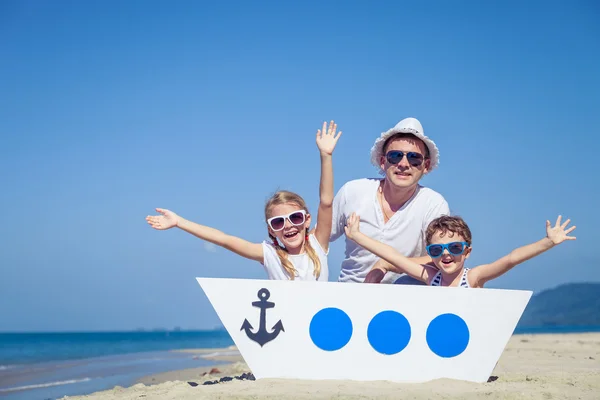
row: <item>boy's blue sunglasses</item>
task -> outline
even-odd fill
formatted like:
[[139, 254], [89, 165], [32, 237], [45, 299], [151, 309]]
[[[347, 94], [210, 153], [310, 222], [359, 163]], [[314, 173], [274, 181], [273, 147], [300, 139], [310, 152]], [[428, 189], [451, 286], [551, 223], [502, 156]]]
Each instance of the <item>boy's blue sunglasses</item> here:
[[445, 244], [432, 244], [427, 246], [426, 249], [429, 256], [433, 258], [437, 258], [441, 256], [446, 248], [450, 254], [455, 255], [461, 255], [468, 246], [469, 246], [467, 242], [452, 242]]

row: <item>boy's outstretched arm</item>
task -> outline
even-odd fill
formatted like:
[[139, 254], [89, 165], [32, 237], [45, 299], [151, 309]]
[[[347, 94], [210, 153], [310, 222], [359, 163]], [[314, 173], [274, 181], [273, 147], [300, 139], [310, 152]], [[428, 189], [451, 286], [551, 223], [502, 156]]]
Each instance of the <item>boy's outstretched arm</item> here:
[[155, 208], [162, 215], [154, 216], [147, 216], [146, 219], [149, 225], [158, 230], [163, 230], [177, 227], [203, 240], [205, 240], [234, 252], [239, 255], [262, 263], [264, 259], [262, 244], [252, 243], [237, 237], [226, 234], [216, 229], [198, 224], [187, 220], [167, 209]]
[[332, 155], [338, 140], [342, 133], [341, 131], [336, 134], [337, 125], [332, 120], [327, 128], [327, 122], [323, 123], [322, 130], [318, 130], [316, 136], [316, 141], [320, 154], [321, 164], [320, 189], [320, 200], [317, 217], [317, 223], [315, 231], [315, 236], [324, 251], [328, 252], [329, 243], [332, 227], [334, 191]]
[[546, 226], [547, 236], [537, 242], [515, 249], [509, 254], [492, 263], [480, 266], [469, 271], [469, 279], [474, 287], [482, 287], [485, 283], [502, 275], [507, 272], [515, 266], [528, 260], [550, 249], [566, 240], [575, 240], [576, 237], [567, 235], [577, 227], [575, 226], [565, 229], [570, 222], [570, 218], [561, 224], [562, 216], [558, 216], [554, 227], [551, 227], [550, 221], [546, 221]]
[[398, 252], [392, 247], [371, 238], [363, 234], [359, 230], [359, 226], [360, 218], [354, 212], [348, 219], [345, 229], [346, 236], [364, 248], [393, 265], [395, 267], [395, 271], [407, 274], [414, 278], [423, 282], [428, 283], [430, 278], [430, 268], [419, 264], [404, 256]]

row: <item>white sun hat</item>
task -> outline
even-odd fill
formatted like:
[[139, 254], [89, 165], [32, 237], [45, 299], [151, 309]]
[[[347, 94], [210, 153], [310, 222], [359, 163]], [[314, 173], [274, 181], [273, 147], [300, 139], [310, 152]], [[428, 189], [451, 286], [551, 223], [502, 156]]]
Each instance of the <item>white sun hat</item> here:
[[424, 135], [424, 131], [420, 122], [415, 118], [410, 117], [402, 120], [392, 128], [387, 131], [382, 133], [380, 137], [375, 142], [371, 150], [371, 162], [379, 171], [381, 175], [386, 173], [381, 169], [380, 160], [383, 155], [383, 148], [385, 141], [393, 135], [399, 133], [408, 133], [413, 135], [423, 141], [429, 150], [430, 156], [430, 164], [429, 171], [431, 171], [437, 167], [439, 163], [439, 151], [435, 143], [431, 139]]

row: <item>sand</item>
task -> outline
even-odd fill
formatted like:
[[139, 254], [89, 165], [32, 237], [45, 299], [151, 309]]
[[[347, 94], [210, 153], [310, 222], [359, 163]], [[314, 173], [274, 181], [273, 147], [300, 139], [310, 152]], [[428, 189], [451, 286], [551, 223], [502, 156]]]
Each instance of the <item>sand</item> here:
[[[600, 333], [581, 334], [527, 335], [514, 335], [511, 339], [493, 372], [490, 382], [481, 384], [445, 379], [416, 384], [407, 384], [384, 381], [369, 382], [316, 380], [263, 379], [255, 381], [237, 380], [210, 385], [202, 385], [205, 381], [218, 379], [223, 376], [233, 376], [250, 371], [234, 348], [220, 350], [235, 353], [225, 357], [211, 358], [218, 362], [228, 362], [214, 366], [220, 371], [207, 374], [211, 368], [198, 368], [165, 373], [143, 378], [140, 382], [128, 388], [118, 387], [86, 396], [68, 397], [68, 399], [119, 399], [130, 400], [207, 399], [279, 399], [283, 398], [306, 399], [396, 399], [481, 399], [600, 399]], [[205, 357], [214, 353], [215, 349], [188, 350], [192, 357]], [[193, 387], [187, 382], [199, 383]]]

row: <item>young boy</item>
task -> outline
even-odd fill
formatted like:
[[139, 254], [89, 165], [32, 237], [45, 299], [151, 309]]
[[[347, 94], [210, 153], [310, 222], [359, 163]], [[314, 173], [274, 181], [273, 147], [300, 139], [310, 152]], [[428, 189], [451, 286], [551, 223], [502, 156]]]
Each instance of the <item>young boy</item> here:
[[426, 236], [427, 252], [432, 259], [435, 267], [428, 265], [421, 265], [404, 256], [391, 247], [367, 236], [359, 231], [360, 218], [354, 212], [349, 218], [345, 228], [346, 236], [367, 250], [392, 264], [396, 272], [405, 273], [431, 286], [442, 286], [476, 288], [482, 288], [485, 283], [502, 275], [517, 265], [534, 257], [567, 240], [576, 240], [574, 236], [568, 236], [576, 227], [567, 228], [570, 219], [561, 224], [562, 216], [558, 217], [555, 226], [551, 227], [550, 221], [546, 221], [546, 237], [532, 244], [527, 245], [514, 250], [509, 254], [489, 264], [481, 265], [473, 269], [464, 268], [464, 264], [471, 251], [471, 233], [469, 228], [462, 218], [454, 216], [442, 216], [432, 221], [428, 226]]

